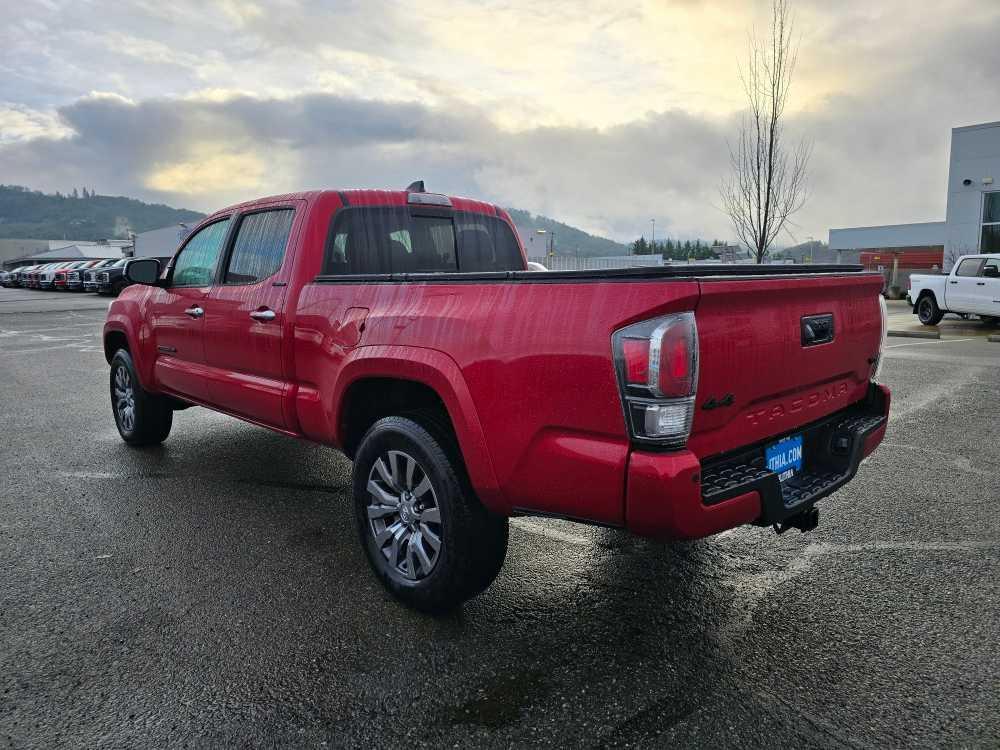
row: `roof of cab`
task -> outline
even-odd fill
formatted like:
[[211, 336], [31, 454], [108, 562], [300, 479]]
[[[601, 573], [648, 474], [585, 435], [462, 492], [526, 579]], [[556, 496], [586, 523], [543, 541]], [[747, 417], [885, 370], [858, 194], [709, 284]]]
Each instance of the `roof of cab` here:
[[[355, 189], [337, 190], [329, 189], [273, 195], [254, 199], [222, 208], [209, 215], [206, 219], [211, 219], [222, 214], [251, 209], [263, 204], [286, 201], [301, 200], [313, 202], [322, 197], [336, 194], [350, 206], [402, 206], [407, 205], [408, 190], [387, 190]], [[506, 212], [493, 204], [473, 199], [448, 195], [453, 207], [457, 210], [501, 216], [506, 216]]]

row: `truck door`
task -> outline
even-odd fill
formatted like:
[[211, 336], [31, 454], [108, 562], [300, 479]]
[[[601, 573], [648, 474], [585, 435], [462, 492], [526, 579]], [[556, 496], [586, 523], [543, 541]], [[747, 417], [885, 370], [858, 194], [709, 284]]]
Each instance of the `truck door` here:
[[209, 295], [204, 334], [206, 360], [209, 367], [213, 403], [225, 410], [263, 424], [280, 428], [287, 426], [283, 410], [287, 381], [283, 353], [286, 334], [286, 317], [283, 310], [292, 253], [287, 252], [296, 214], [296, 203], [262, 206], [239, 216], [232, 242], [217, 283]]
[[206, 302], [229, 228], [230, 218], [226, 217], [202, 228], [190, 237], [176, 256], [168, 273], [166, 287], [156, 288], [150, 298], [148, 315], [153, 335], [156, 359], [154, 369], [157, 382], [163, 387], [176, 394], [202, 401], [209, 400], [203, 342], [203, 331], [206, 312]]
[[968, 257], [961, 260], [948, 279], [945, 295], [945, 302], [948, 310], [961, 313], [976, 313], [982, 287], [976, 284], [983, 280], [978, 276], [984, 259], [976, 257]]
[[976, 312], [981, 315], [1000, 317], [1000, 258], [987, 258], [980, 272], [980, 277], [976, 279], [977, 299], [977, 307]]

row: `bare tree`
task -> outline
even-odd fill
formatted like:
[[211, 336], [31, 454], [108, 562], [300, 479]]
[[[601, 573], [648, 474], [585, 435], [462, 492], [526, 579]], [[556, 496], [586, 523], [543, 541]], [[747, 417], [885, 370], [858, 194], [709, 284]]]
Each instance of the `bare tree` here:
[[791, 149], [785, 144], [783, 120], [798, 51], [792, 40], [794, 20], [787, 0], [773, 0], [770, 33], [765, 39], [752, 32], [749, 39], [747, 64], [739, 70], [748, 106], [742, 118], [740, 134], [735, 145], [730, 144], [731, 175], [723, 181], [720, 191], [724, 211], [729, 215], [738, 237], [759, 263], [763, 262], [771, 245], [794, 213], [801, 209], [807, 198], [806, 172], [812, 148], [811, 142], [803, 139]]

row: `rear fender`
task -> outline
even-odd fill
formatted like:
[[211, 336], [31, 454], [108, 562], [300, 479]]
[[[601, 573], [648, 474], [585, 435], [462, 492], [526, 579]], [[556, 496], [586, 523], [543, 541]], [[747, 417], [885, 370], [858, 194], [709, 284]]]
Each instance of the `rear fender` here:
[[402, 346], [364, 346], [352, 350], [329, 394], [319, 396], [336, 444], [342, 443], [336, 432], [341, 422], [345, 394], [352, 384], [364, 378], [377, 377], [410, 380], [423, 384], [434, 390], [444, 403], [458, 440], [459, 447], [471, 482], [483, 504], [492, 511], [507, 515], [510, 510], [499, 488], [483, 429], [463, 375], [454, 360], [440, 351], [425, 348]]

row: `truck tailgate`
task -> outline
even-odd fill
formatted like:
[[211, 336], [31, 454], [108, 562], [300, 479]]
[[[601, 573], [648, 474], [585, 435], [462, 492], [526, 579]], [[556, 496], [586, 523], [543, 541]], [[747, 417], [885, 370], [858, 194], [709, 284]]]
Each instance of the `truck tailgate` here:
[[[865, 397], [882, 332], [878, 298], [883, 281], [879, 274], [834, 273], [821, 275], [703, 279], [696, 312], [700, 356], [696, 408], [688, 447], [702, 459], [773, 437], [778, 438]], [[832, 315], [832, 339], [823, 343], [827, 318]], [[804, 323], [810, 323], [810, 331], [804, 331]]]

